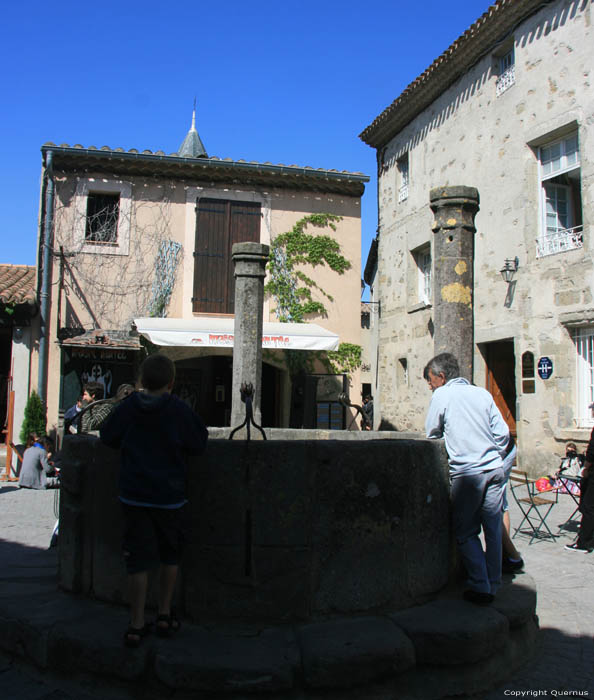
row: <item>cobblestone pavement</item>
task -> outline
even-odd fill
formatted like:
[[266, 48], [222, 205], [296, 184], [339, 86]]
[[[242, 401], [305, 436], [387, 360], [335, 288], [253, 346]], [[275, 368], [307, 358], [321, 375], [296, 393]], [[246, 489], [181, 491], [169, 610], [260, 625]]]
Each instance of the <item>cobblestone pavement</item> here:
[[[526, 568], [536, 581], [538, 593], [538, 612], [541, 630], [538, 650], [533, 660], [499, 688], [485, 695], [475, 696], [471, 700], [493, 700], [510, 697], [594, 697], [594, 554], [580, 554], [566, 551], [562, 545], [573, 541], [577, 523], [572, 522], [556, 541], [542, 540], [528, 544], [529, 539], [519, 534], [515, 541], [526, 563]], [[12, 575], [48, 577], [55, 574], [56, 550], [47, 550], [54, 524], [54, 491], [19, 490], [14, 484], [0, 482], [0, 566], [10, 568]], [[5, 700], [89, 700], [100, 697], [106, 700], [119, 700], [131, 696], [119, 688], [95, 685], [100, 681], [77, 680], [53, 677], [0, 654], [0, 699]], [[573, 510], [571, 498], [567, 495], [559, 495], [559, 503], [548, 518], [554, 533]], [[514, 503], [511, 510], [512, 523], [519, 523], [519, 512]], [[363, 688], [360, 700], [366, 700]]]

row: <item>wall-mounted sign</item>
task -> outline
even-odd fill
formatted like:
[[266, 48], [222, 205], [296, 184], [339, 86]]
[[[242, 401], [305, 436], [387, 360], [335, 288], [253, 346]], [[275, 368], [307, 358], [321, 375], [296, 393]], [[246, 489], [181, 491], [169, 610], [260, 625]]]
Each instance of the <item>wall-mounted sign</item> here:
[[541, 379], [549, 379], [553, 372], [553, 364], [550, 358], [545, 356], [546, 357], [541, 357], [538, 361], [537, 370], [538, 368], [538, 374]]

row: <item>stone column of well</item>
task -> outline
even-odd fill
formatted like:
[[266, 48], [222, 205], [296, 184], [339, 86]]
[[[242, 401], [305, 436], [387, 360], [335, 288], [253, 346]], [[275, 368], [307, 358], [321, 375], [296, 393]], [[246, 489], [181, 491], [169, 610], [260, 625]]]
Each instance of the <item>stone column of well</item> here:
[[434, 261], [434, 319], [434, 354], [449, 352], [456, 356], [460, 365], [461, 376], [473, 381], [473, 346], [474, 342], [473, 305], [473, 283], [475, 216], [479, 209], [479, 194], [477, 188], [462, 186], [433, 188], [430, 192], [430, 207], [434, 214], [432, 229], [434, 233], [433, 255]]
[[252, 242], [233, 244], [232, 255], [234, 266], [235, 287], [233, 369], [231, 427], [236, 427], [242, 423], [245, 418], [245, 404], [241, 401], [240, 388], [242, 383], [251, 383], [254, 388], [253, 405], [255, 422], [260, 426], [261, 418], [262, 338], [265, 267], [269, 256], [269, 245]]

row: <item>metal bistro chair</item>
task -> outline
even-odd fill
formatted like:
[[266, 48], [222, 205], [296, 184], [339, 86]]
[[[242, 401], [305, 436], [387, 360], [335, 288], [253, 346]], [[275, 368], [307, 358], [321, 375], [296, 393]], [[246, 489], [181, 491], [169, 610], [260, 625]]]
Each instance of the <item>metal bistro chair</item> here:
[[[558, 501], [558, 491], [543, 492], [555, 498], [544, 496], [535, 488], [536, 480], [530, 478], [526, 472], [514, 469], [510, 475], [509, 481], [512, 494], [523, 515], [521, 522], [514, 530], [513, 539], [520, 531], [531, 535], [530, 544], [536, 539], [551, 538], [555, 540], [557, 535], [552, 532], [546, 521], [549, 514]], [[527, 523], [528, 527], [522, 530], [523, 523]]]

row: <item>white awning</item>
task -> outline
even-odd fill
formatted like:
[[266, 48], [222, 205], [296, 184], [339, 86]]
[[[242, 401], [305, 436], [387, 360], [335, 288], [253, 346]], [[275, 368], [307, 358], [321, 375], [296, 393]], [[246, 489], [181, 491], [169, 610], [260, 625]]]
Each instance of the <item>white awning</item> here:
[[[193, 347], [233, 347], [234, 333], [234, 318], [196, 317], [191, 319], [167, 318], [142, 318], [134, 319], [134, 323], [139, 333], [156, 345], [162, 346]], [[268, 349], [327, 350], [338, 350], [339, 337], [329, 331], [314, 324], [308, 323], [300, 324], [263, 322], [262, 347]]]

